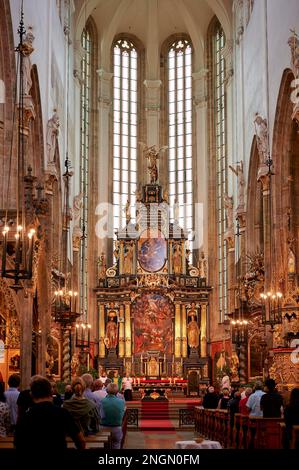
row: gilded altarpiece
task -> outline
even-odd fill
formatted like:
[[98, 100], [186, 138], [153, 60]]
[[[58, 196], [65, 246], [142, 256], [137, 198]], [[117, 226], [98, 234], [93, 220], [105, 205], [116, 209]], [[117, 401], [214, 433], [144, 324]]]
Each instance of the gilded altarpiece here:
[[208, 382], [210, 371], [210, 359], [207, 355], [207, 308], [210, 289], [207, 285], [205, 272], [206, 260], [201, 258], [201, 266], [195, 267], [189, 261], [190, 253], [187, 236], [179, 225], [176, 216], [171, 223], [167, 196], [159, 184], [148, 184], [137, 194], [136, 221], [131, 220], [130, 210], [126, 209], [126, 226], [118, 230], [114, 250], [114, 265], [107, 268], [104, 254], [100, 257], [98, 283], [96, 290], [98, 306], [100, 338], [99, 345], [99, 366], [108, 369], [117, 369], [123, 374], [126, 370], [135, 375], [160, 378], [164, 376], [186, 376], [189, 369], [196, 367], [199, 371], [201, 381]]

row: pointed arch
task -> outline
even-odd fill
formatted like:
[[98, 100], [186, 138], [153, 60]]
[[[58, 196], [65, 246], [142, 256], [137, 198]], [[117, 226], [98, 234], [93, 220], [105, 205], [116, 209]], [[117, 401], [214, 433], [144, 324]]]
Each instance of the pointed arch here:
[[277, 257], [278, 266], [281, 266], [281, 271], [287, 272], [286, 262], [288, 255], [287, 211], [291, 209], [291, 233], [295, 240], [294, 245], [296, 260], [296, 272], [298, 272], [299, 266], [299, 242], [298, 238], [299, 232], [299, 216], [298, 212], [299, 200], [299, 139], [298, 128], [296, 122], [292, 120], [293, 106], [290, 97], [292, 90], [291, 84], [294, 79], [293, 72], [289, 69], [285, 69], [283, 73], [277, 101], [276, 111], [273, 131], [272, 154], [274, 172], [273, 183], [274, 193], [273, 197], [274, 205], [274, 235]]

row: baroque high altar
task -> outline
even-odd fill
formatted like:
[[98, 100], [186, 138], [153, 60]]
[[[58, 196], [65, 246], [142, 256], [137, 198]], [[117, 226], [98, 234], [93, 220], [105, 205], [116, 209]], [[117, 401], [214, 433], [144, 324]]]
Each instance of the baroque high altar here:
[[100, 331], [99, 354], [99, 365], [107, 370], [117, 369], [122, 373], [128, 371], [132, 374], [149, 378], [181, 376], [186, 377], [190, 371], [197, 372], [199, 381], [204, 383], [208, 382], [210, 373], [210, 359], [207, 355], [207, 307], [210, 288], [206, 284], [206, 260], [202, 260], [200, 268], [191, 265], [189, 261], [190, 252], [187, 238], [179, 224], [175, 213], [173, 223], [169, 223], [169, 214], [168, 197], [157, 182], [157, 171], [151, 178], [151, 183], [144, 186], [137, 195], [136, 212], [136, 223], [132, 223], [128, 206], [126, 213], [126, 226], [117, 231], [114, 252], [115, 264], [107, 269], [103, 254], [100, 260], [98, 285], [96, 289]]

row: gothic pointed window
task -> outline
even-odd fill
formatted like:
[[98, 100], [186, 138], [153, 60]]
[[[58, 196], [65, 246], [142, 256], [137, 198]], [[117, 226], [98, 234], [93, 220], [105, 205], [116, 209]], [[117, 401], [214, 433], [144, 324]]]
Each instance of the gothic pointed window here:
[[192, 172], [193, 167], [192, 158], [192, 51], [192, 47], [191, 42], [187, 39], [178, 39], [173, 42], [168, 51], [168, 127], [169, 167], [169, 202], [172, 207], [177, 203], [179, 206], [179, 225], [184, 228], [190, 242], [190, 248], [192, 254], [193, 221], [193, 189]]
[[137, 98], [138, 55], [136, 47], [131, 40], [124, 38], [118, 40], [114, 43], [113, 50], [113, 225], [114, 231], [124, 226], [126, 221], [124, 209], [128, 200], [131, 207], [132, 220], [134, 217], [134, 207], [136, 199], [135, 193], [136, 189], [137, 173]]
[[80, 247], [80, 306], [81, 312], [86, 312], [88, 303], [88, 288], [87, 257], [88, 209], [89, 154], [90, 152], [90, 121], [91, 99], [91, 73], [93, 49], [92, 44], [92, 36], [88, 27], [85, 27], [81, 37], [81, 45], [85, 52], [81, 62], [81, 82], [80, 99], [81, 119], [80, 152], [81, 156], [80, 167], [80, 192], [82, 196], [82, 204], [80, 224], [81, 231], [83, 235]]
[[224, 194], [227, 194], [227, 184], [228, 176], [227, 171], [228, 167], [227, 158], [226, 131], [226, 105], [225, 82], [225, 62], [222, 52], [225, 42], [225, 38], [223, 29], [218, 21], [215, 26], [214, 33], [212, 37], [212, 60], [213, 74], [212, 78], [213, 86], [213, 94], [214, 114], [213, 112], [216, 159], [216, 197], [217, 219], [217, 239], [218, 261], [218, 289], [220, 317], [220, 323], [224, 320], [227, 313], [227, 243], [225, 240], [226, 224], [226, 216], [224, 204]]

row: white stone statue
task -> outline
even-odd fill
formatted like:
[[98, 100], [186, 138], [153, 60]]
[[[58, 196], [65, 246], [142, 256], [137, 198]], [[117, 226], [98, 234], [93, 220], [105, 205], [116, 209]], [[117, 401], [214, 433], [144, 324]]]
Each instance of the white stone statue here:
[[21, 52], [23, 56], [23, 95], [26, 96], [30, 95], [30, 91], [32, 86], [31, 71], [32, 66], [30, 57], [32, 52], [34, 51], [33, 44], [34, 36], [32, 32], [32, 28], [29, 27], [27, 33], [23, 42]]
[[295, 31], [290, 31], [294, 34], [288, 39], [288, 44], [291, 50], [291, 64], [292, 68], [295, 78], [298, 78], [299, 74], [299, 40]]
[[245, 181], [243, 167], [243, 162], [241, 161], [236, 167], [236, 169], [230, 165], [229, 167], [237, 177], [238, 179], [238, 207], [244, 207], [245, 201]]
[[47, 153], [48, 163], [52, 164], [54, 163], [56, 146], [57, 139], [59, 132], [59, 125], [60, 127], [59, 117], [56, 111], [55, 109], [52, 117], [48, 120], [47, 127], [46, 141], [47, 149]]
[[84, 194], [80, 193], [74, 197], [73, 202], [73, 216], [74, 226], [79, 226], [80, 224], [81, 211], [83, 206], [83, 195]]
[[227, 220], [227, 231], [233, 231], [233, 198], [228, 196], [227, 194], [224, 194], [224, 205], [226, 210]]
[[201, 252], [201, 260], [200, 258], [198, 265], [199, 263], [199, 274], [201, 278], [207, 278], [207, 258], [206, 260], [204, 252]]
[[267, 160], [269, 156], [269, 150], [268, 131], [268, 127], [267, 120], [257, 113], [254, 120], [255, 129], [257, 140], [257, 146], [259, 154], [260, 160], [260, 165], [263, 166], [265, 165]]

